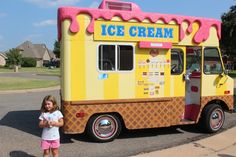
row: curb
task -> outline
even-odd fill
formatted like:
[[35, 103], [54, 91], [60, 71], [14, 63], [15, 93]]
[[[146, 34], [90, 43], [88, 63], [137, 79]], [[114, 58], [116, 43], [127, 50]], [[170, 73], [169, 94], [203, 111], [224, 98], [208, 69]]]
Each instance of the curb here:
[[29, 89], [16, 90], [12, 90], [0, 91], [0, 94], [5, 94], [20, 93], [25, 93], [38, 92], [47, 91], [56, 90], [60, 90], [60, 86], [54, 86], [52, 87], [43, 88]]

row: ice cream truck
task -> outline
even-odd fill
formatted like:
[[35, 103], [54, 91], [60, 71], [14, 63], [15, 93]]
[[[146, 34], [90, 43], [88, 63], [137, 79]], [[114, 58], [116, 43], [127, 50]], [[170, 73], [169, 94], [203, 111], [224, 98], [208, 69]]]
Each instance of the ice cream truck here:
[[137, 4], [115, 0], [103, 0], [98, 8], [62, 7], [58, 9], [58, 37], [61, 44], [61, 106], [64, 117], [65, 124], [63, 128], [63, 133], [72, 134], [88, 133], [93, 140], [104, 142], [113, 140], [117, 137], [123, 128], [130, 129], [137, 129], [167, 127], [176, 125], [199, 124], [207, 132], [216, 132], [221, 129], [225, 119], [225, 113], [234, 111], [233, 89], [234, 85], [233, 79], [228, 76], [222, 62], [219, 46], [219, 40], [221, 36], [221, 22], [214, 19], [156, 13], [143, 12]]

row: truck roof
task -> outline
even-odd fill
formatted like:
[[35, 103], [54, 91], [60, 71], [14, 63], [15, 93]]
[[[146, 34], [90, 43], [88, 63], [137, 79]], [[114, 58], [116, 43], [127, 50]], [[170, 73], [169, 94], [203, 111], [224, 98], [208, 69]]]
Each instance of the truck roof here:
[[[58, 10], [58, 39], [61, 40], [61, 24], [65, 19], [69, 19], [71, 22], [70, 26], [70, 30], [73, 34], [79, 31], [79, 24], [76, 20], [76, 16], [80, 14], [87, 14], [92, 17], [89, 26], [88, 24], [87, 31], [89, 33], [94, 33], [94, 23], [96, 19], [112, 20], [113, 17], [120, 17], [124, 21], [128, 22], [131, 20], [136, 20], [140, 22], [147, 20], [151, 23], [157, 23], [160, 19], [164, 24], [168, 24], [169, 22], [174, 21], [177, 25], [181, 26], [183, 22], [187, 22], [188, 26], [186, 31], [190, 34], [193, 30], [193, 23], [199, 23], [199, 28], [193, 38], [193, 41], [198, 44], [207, 40], [209, 37], [210, 28], [215, 27], [217, 31], [217, 35], [219, 40], [221, 37], [221, 21], [214, 19], [198, 17], [186, 16], [177, 15], [169, 14], [153, 13], [143, 12], [138, 5], [130, 2], [125, 2], [117, 0], [103, 0], [98, 9], [91, 8], [69, 7], [60, 7]], [[179, 35], [180, 41], [184, 38], [186, 33], [183, 27], [179, 27], [180, 37]]]

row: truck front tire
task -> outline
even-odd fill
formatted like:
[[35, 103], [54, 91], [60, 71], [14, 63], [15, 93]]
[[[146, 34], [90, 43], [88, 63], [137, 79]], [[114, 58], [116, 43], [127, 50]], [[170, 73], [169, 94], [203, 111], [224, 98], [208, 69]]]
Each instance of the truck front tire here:
[[213, 133], [219, 131], [222, 127], [224, 123], [225, 119], [225, 115], [223, 110], [221, 106], [217, 104], [210, 104], [204, 108], [200, 122], [201, 126], [206, 132]]

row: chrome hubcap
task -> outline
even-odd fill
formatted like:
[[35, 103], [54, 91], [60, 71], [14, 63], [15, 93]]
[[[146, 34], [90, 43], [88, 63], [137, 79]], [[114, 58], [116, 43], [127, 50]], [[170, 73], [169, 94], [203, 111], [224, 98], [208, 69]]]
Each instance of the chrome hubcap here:
[[224, 116], [223, 115], [223, 111], [218, 109], [216, 109], [216, 110], [212, 112], [210, 122], [211, 128], [214, 130], [218, 130], [223, 124]]
[[117, 124], [116, 120], [113, 119], [113, 117], [107, 116], [102, 116], [100, 117], [99, 117], [95, 120], [93, 128], [95, 135], [99, 138], [104, 139], [108, 139], [112, 137], [117, 131]]

